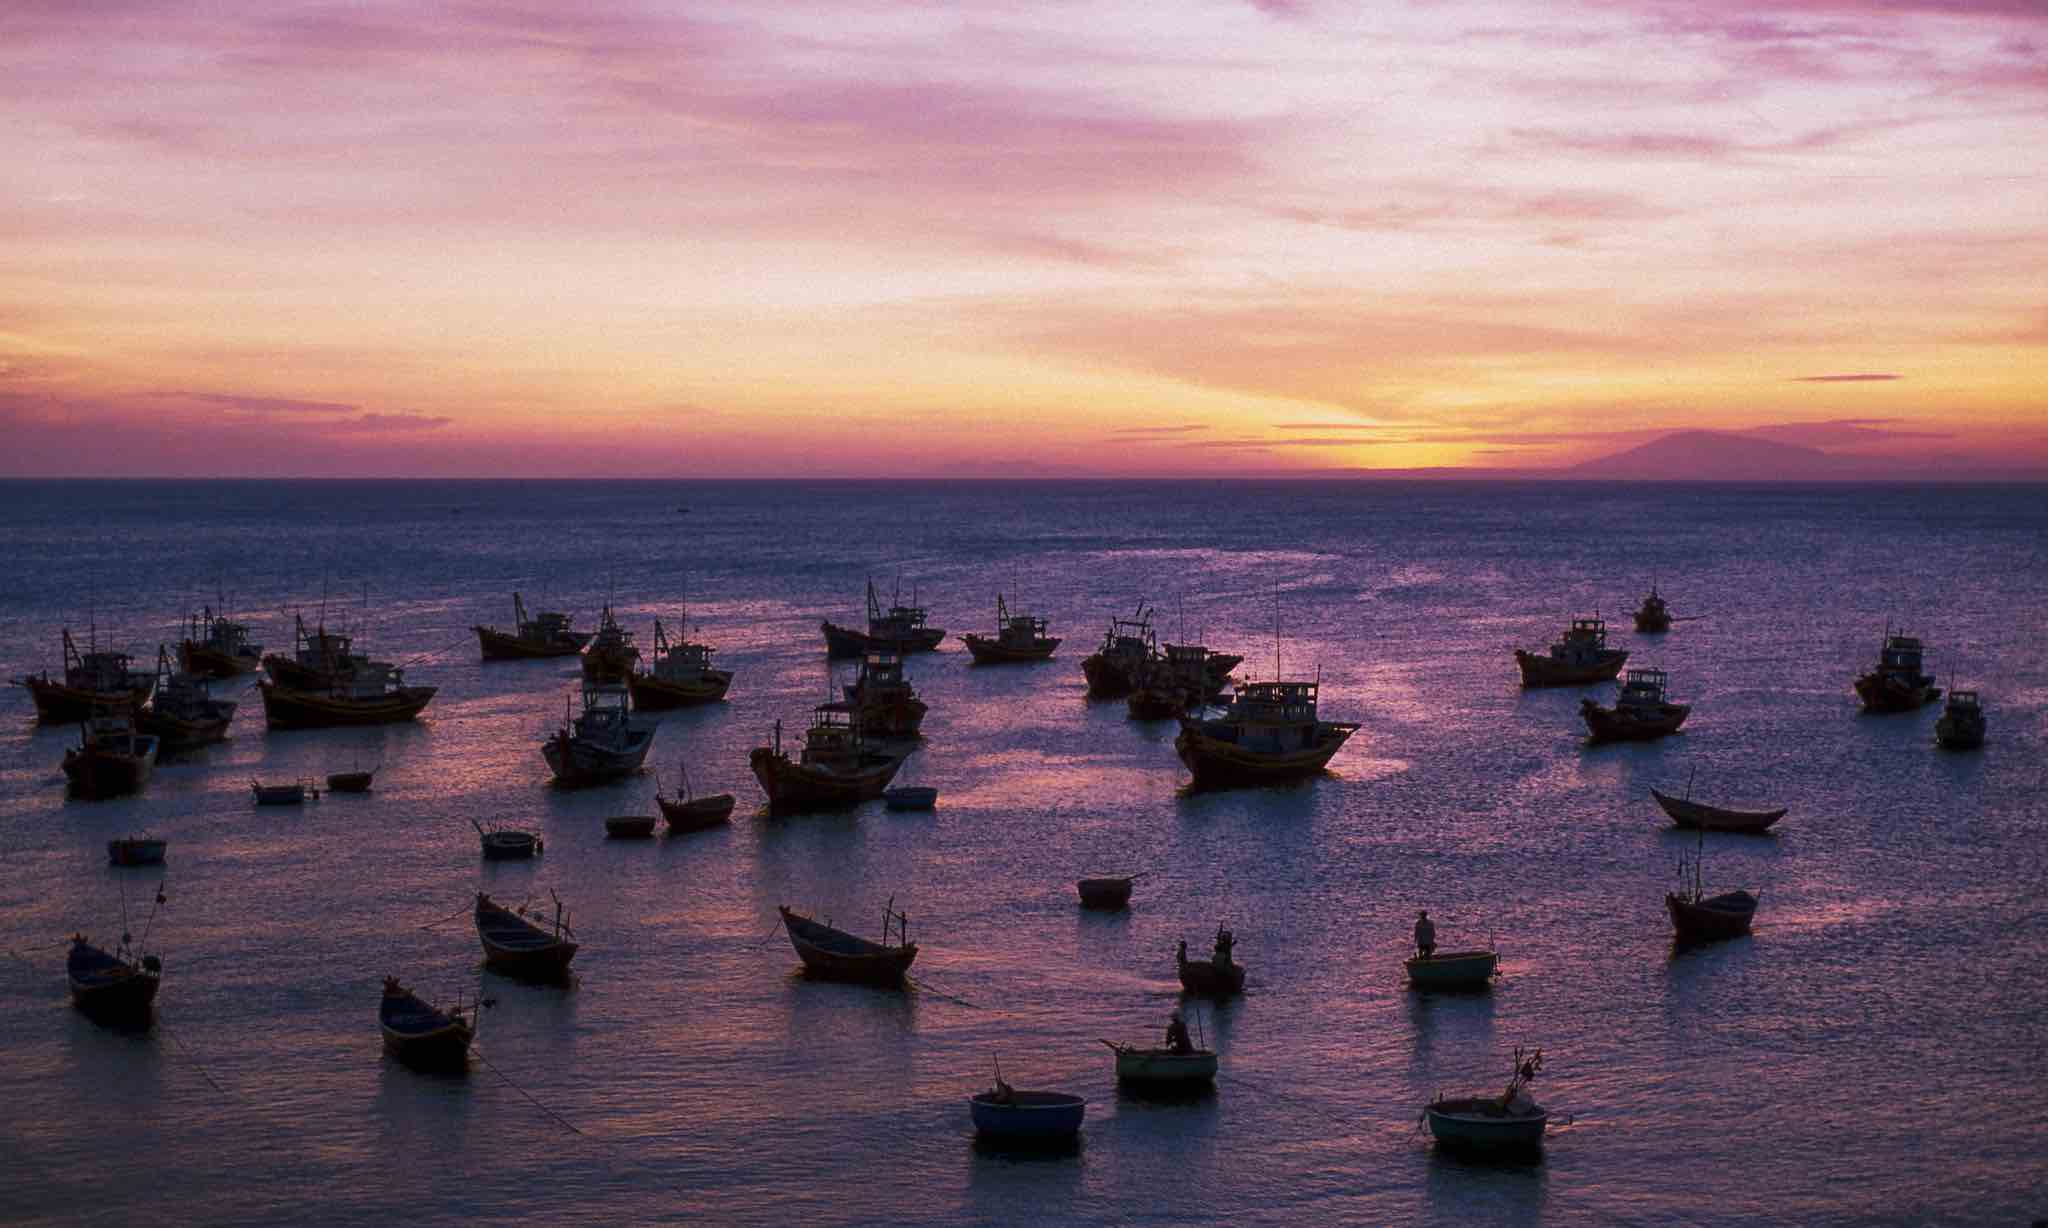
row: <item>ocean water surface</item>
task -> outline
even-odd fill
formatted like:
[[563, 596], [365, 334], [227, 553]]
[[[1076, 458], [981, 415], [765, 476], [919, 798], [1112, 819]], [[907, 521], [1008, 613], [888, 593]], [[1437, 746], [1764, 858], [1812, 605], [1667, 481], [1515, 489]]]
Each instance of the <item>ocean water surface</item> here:
[[[134, 483], [0, 483], [0, 673], [58, 668], [61, 626], [148, 658], [220, 590], [270, 649], [289, 648], [292, 610], [320, 614], [440, 693], [419, 722], [367, 730], [268, 733], [246, 684], [230, 742], [162, 765], [140, 797], [67, 800], [58, 765], [76, 730], [38, 726], [24, 690], [0, 699], [1, 1208], [18, 1223], [686, 1220], [710, 1223], [2015, 1223], [2048, 1214], [2048, 780], [2048, 491], [2041, 487], [1290, 483]], [[745, 758], [780, 719], [791, 736], [852, 667], [826, 663], [818, 621], [858, 622], [867, 577], [918, 599], [950, 631], [990, 631], [999, 590], [1066, 639], [1050, 663], [974, 668], [955, 638], [907, 670], [932, 710], [904, 778], [941, 789], [937, 811], [766, 818]], [[730, 828], [642, 843], [605, 840], [605, 815], [652, 811], [653, 773], [610, 788], [552, 789], [539, 749], [577, 688], [575, 662], [480, 663], [472, 623], [510, 625], [512, 591], [591, 626], [607, 597], [642, 641], [683, 615], [737, 675], [727, 702], [663, 717], [650, 767], [741, 798]], [[1246, 655], [1245, 672], [1322, 678], [1324, 716], [1363, 724], [1325, 776], [1286, 787], [1191, 793], [1165, 725], [1086, 698], [1079, 660], [1143, 601], [1163, 632]], [[1587, 747], [1577, 704], [1609, 688], [1522, 691], [1510, 654], [1595, 611], [1695, 709], [1681, 735], [1643, 746]], [[1102, 1038], [1154, 1043], [1175, 1004], [1174, 944], [1203, 951], [1219, 922], [1235, 930], [1249, 992], [1194, 1015], [1224, 1064], [1214, 1096], [1166, 1105], [1118, 1093]], [[1753, 937], [1674, 952], [1661, 900], [1693, 838], [1667, 826], [1650, 788], [1791, 810], [1770, 838], [1706, 837], [1708, 884], [1762, 891]], [[1436, 1152], [1416, 1125], [1431, 1096], [1498, 1091], [1517, 1044], [1546, 1050], [1536, 1097], [1571, 1119], [1535, 1165], [1480, 1165]], [[1923, 637], [1938, 675], [1984, 692], [1991, 738], [1978, 753], [1935, 750], [1936, 713], [1862, 716], [1849, 689], [1891, 624]], [[160, 877], [169, 900], [147, 933], [167, 972], [153, 1032], [103, 1029], [68, 1005], [62, 940], [140, 930]], [[774, 923], [783, 902], [872, 934], [892, 899], [922, 947], [909, 993], [810, 982]], [[583, 946], [570, 988], [532, 987], [484, 973], [467, 909], [477, 889], [514, 903], [561, 895]], [[422, 1076], [382, 1055], [375, 1010], [386, 973], [437, 997], [491, 995], [468, 1076]], [[965, 1106], [999, 1061], [1010, 1083], [1080, 1092], [1091, 1104], [1073, 1154], [1024, 1158], [976, 1146]], [[1418, 996], [1400, 970], [1416, 908], [1430, 909], [1445, 947], [1497, 943], [1505, 975], [1487, 995]], [[252, 808], [248, 781], [320, 774], [375, 763], [375, 792], [288, 809]], [[547, 851], [531, 864], [481, 862], [471, 820], [540, 829]], [[172, 841], [164, 871], [108, 868], [104, 841], [143, 829]], [[1141, 871], [1128, 913], [1082, 913], [1075, 878]], [[1629, 631], [1625, 613], [1655, 581], [1684, 620], [1663, 637]]]

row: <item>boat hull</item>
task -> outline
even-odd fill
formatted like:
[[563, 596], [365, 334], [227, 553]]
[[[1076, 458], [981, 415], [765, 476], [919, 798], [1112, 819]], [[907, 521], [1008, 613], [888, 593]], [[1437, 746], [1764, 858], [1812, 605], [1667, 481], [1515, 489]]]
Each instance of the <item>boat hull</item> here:
[[165, 860], [167, 840], [142, 838], [118, 838], [107, 841], [109, 864], [119, 866], [138, 866], [161, 865]]
[[1655, 613], [1647, 614], [1639, 611], [1634, 614], [1634, 625], [1637, 632], [1650, 633], [1661, 633], [1670, 630], [1672, 619], [1668, 613]]
[[1046, 1143], [1070, 1140], [1076, 1136], [1084, 1121], [1086, 1101], [1080, 1097], [1062, 1093], [1029, 1091], [1014, 1091], [1000, 1100], [992, 1093], [982, 1093], [970, 1098], [971, 1118], [978, 1133], [984, 1137], [1013, 1142]]
[[1433, 1136], [1439, 1145], [1453, 1149], [1485, 1154], [1508, 1154], [1533, 1152], [1541, 1149], [1549, 1115], [1545, 1109], [1526, 1114], [1510, 1114], [1501, 1109], [1498, 1101], [1490, 1098], [1466, 1098], [1435, 1101], [1424, 1110]]
[[1866, 711], [1874, 713], [1892, 713], [1914, 711], [1936, 701], [1942, 694], [1942, 688], [1926, 684], [1914, 684], [1895, 677], [1872, 673], [1858, 678], [1853, 686]]
[[577, 633], [564, 640], [538, 641], [527, 639], [491, 628], [479, 625], [472, 627], [479, 639], [481, 658], [487, 661], [546, 659], [576, 656], [583, 651], [590, 637], [590, 633]]
[[1082, 665], [1090, 696], [1100, 698], [1116, 698], [1128, 695], [1135, 686], [1135, 671], [1140, 662], [1099, 652], [1083, 659]]
[[67, 960], [67, 981], [75, 1007], [101, 1022], [129, 1024], [148, 1021], [161, 985], [161, 971], [153, 956], [136, 963], [117, 958], [94, 946], [75, 940]]
[[237, 704], [226, 701], [211, 701], [212, 714], [204, 717], [187, 717], [157, 710], [153, 705], [142, 708], [135, 716], [138, 731], [158, 738], [164, 751], [190, 750], [226, 740]]
[[659, 820], [657, 816], [649, 815], [610, 816], [604, 820], [607, 837], [629, 839], [643, 839], [652, 837]]
[[1082, 907], [1093, 909], [1115, 910], [1127, 907], [1132, 894], [1134, 879], [1130, 877], [1102, 877], [1077, 880], [1077, 891]]
[[1664, 704], [1649, 713], [1627, 708], [1605, 708], [1588, 699], [1581, 701], [1581, 715], [1588, 728], [1591, 741], [1598, 742], [1655, 740], [1677, 732], [1689, 715], [1690, 705]]
[[828, 655], [835, 658], [860, 657], [876, 653], [890, 653], [898, 655], [910, 652], [936, 650], [946, 633], [943, 629], [927, 628], [897, 637], [881, 637], [825, 621], [820, 624], [826, 643]]
[[794, 913], [785, 906], [779, 910], [793, 947], [808, 975], [822, 979], [889, 986], [900, 985], [919, 952], [915, 943], [890, 948], [867, 941]]
[[1944, 715], [1936, 723], [1935, 738], [1937, 745], [1944, 749], [1957, 750], [1976, 749], [1983, 745], [1986, 734], [1986, 725], [1983, 720], [1963, 721]]
[[1576, 663], [1522, 650], [1515, 650], [1515, 658], [1520, 669], [1522, 685], [1526, 688], [1587, 685], [1613, 680], [1618, 677], [1629, 654], [1626, 650], [1606, 649], [1590, 662]]
[[541, 838], [530, 833], [509, 831], [488, 832], [480, 838], [482, 855], [487, 860], [529, 860], [542, 850]]
[[565, 975], [569, 964], [580, 948], [576, 942], [536, 926], [510, 911], [480, 896], [475, 912], [475, 921], [486, 965], [501, 974], [530, 979], [557, 979]]
[[415, 719], [434, 697], [438, 688], [427, 686], [407, 686], [375, 699], [343, 698], [324, 693], [294, 689], [281, 682], [259, 681], [258, 690], [264, 706], [267, 728], [285, 730], [389, 724]]
[[1185, 721], [1174, 748], [1198, 787], [1224, 787], [1263, 784], [1311, 776], [1323, 771], [1358, 726], [1352, 724], [1324, 722], [1314, 745], [1298, 750], [1273, 753], [1252, 750], [1205, 734]]
[[653, 732], [636, 730], [626, 747], [614, 749], [559, 735], [543, 744], [542, 752], [558, 786], [575, 787], [615, 781], [640, 770], [653, 741]]
[[1217, 1057], [1212, 1051], [1198, 1050], [1179, 1054], [1165, 1049], [1140, 1049], [1119, 1045], [1116, 1054], [1115, 1072], [1119, 1083], [1154, 1088], [1205, 1086], [1213, 1083], [1218, 1069]]
[[1139, 721], [1157, 721], [1175, 719], [1186, 713], [1190, 707], [1187, 694], [1179, 690], [1168, 691], [1138, 688], [1131, 691], [1126, 698], [1127, 718]]
[[1492, 951], [1467, 951], [1415, 956], [1409, 959], [1404, 964], [1411, 986], [1418, 989], [1437, 990], [1467, 990], [1488, 988], [1498, 970], [1498, 954]]
[[1005, 644], [996, 639], [970, 633], [959, 636], [976, 664], [1016, 664], [1047, 660], [1052, 657], [1061, 642], [1061, 638], [1053, 637], [1028, 645]]
[[733, 676], [728, 670], [706, 670], [698, 681], [681, 681], [661, 678], [651, 674], [639, 673], [630, 674], [627, 679], [633, 707], [640, 710], [660, 711], [720, 701], [726, 696]]
[[466, 1069], [474, 1031], [462, 1024], [449, 1024], [435, 1030], [421, 1033], [398, 1032], [387, 1026], [383, 1030], [385, 1050], [405, 1065], [419, 1069], [450, 1071]]
[[255, 672], [262, 664], [260, 655], [253, 652], [245, 654], [231, 653], [201, 642], [188, 640], [180, 644], [178, 657], [181, 669], [186, 673], [200, 674], [217, 679], [227, 679]]
[[1209, 997], [1226, 997], [1242, 993], [1246, 972], [1242, 965], [1234, 963], [1219, 966], [1212, 961], [1180, 961], [1178, 965], [1179, 979], [1185, 993]]
[[828, 771], [793, 761], [786, 755], [777, 755], [767, 747], [757, 747], [750, 753], [750, 766], [774, 810], [845, 808], [881, 797], [905, 761], [895, 756], [871, 755], [872, 763], [855, 772]]
[[937, 788], [925, 786], [905, 786], [886, 789], [883, 793], [885, 808], [894, 811], [929, 811], [935, 807], [938, 794]]
[[1758, 900], [1747, 892], [1731, 892], [1695, 902], [1674, 894], [1666, 897], [1667, 909], [1671, 917], [1677, 939], [1682, 942], [1712, 941], [1737, 937], [1750, 933]]
[[327, 789], [332, 793], [366, 793], [370, 790], [373, 780], [373, 772], [351, 771], [353, 772], [330, 773], [326, 778]]
[[736, 806], [736, 799], [727, 793], [681, 801], [672, 801], [657, 797], [658, 804], [671, 832], [685, 832], [699, 830], [727, 823]]
[[1667, 795], [1653, 789], [1653, 797], [1675, 825], [1682, 828], [1753, 834], [1763, 833], [1787, 813], [1785, 808], [1759, 812], [1745, 812], [1714, 807]]
[[29, 676], [16, 681], [31, 693], [39, 721], [46, 723], [74, 723], [89, 720], [97, 709], [126, 706], [139, 707], [147, 700], [154, 689], [153, 679], [148, 685], [112, 691], [98, 691], [54, 682], [45, 677]]
[[76, 797], [92, 800], [115, 797], [140, 792], [147, 782], [157, 758], [158, 742], [154, 737], [138, 736], [133, 740], [137, 745], [133, 752], [119, 752], [99, 747], [73, 748], [67, 751], [62, 764], [70, 792]]

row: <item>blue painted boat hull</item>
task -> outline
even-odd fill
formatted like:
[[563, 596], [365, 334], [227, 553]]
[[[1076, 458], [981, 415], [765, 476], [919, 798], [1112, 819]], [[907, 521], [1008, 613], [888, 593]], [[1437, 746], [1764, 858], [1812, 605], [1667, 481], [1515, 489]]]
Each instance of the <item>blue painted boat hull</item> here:
[[1061, 1093], [1017, 1091], [1011, 1094], [1010, 1103], [997, 1103], [990, 1093], [981, 1093], [969, 1099], [972, 1118], [978, 1132], [985, 1136], [1016, 1141], [1056, 1141], [1070, 1139], [1078, 1133], [1085, 1115], [1086, 1101], [1079, 1097]]

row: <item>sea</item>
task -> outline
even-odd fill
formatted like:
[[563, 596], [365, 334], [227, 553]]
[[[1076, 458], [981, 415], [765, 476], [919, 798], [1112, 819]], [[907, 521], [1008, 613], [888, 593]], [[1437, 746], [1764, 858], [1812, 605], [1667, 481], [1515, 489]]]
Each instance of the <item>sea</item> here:
[[[2016, 1224], [2048, 1216], [2048, 486], [1401, 482], [132, 481], [0, 483], [0, 673], [60, 669], [60, 631], [152, 661], [201, 607], [227, 605], [271, 651], [288, 650], [297, 613], [439, 690], [420, 720], [382, 728], [269, 733], [247, 679], [216, 688], [241, 704], [228, 742], [162, 764], [138, 797], [70, 800], [58, 765], [79, 731], [38, 725], [24, 689], [0, 698], [0, 1218], [16, 1224], [253, 1223], [1158, 1224]], [[853, 669], [825, 658], [819, 622], [860, 623], [868, 581], [953, 632], [993, 630], [998, 593], [1064, 639], [1044, 664], [977, 668], [954, 636], [907, 668], [931, 712], [901, 780], [939, 789], [935, 810], [767, 816], [747, 755], [781, 728], [790, 743]], [[1319, 679], [1323, 716], [1362, 726], [1324, 775], [1283, 786], [1192, 792], [1173, 727], [1087, 697], [1080, 660], [1142, 608], [1164, 638], [1243, 654], [1242, 675]], [[591, 628], [607, 602], [646, 647], [656, 618], [710, 644], [735, 677], [726, 702], [663, 715], [646, 773], [610, 787], [553, 788], [540, 749], [579, 694], [575, 661], [482, 663], [473, 625], [510, 625], [513, 593]], [[1614, 687], [1523, 690], [1511, 655], [1595, 614], [1694, 711], [1680, 734], [1651, 744], [1588, 746], [1578, 706]], [[1174, 949], [1205, 952], [1219, 925], [1234, 931], [1247, 992], [1223, 1004], [1188, 1003], [1189, 1022], [1222, 1063], [1212, 1095], [1166, 1102], [1119, 1091], [1105, 1040], [1155, 1045], [1180, 998]], [[1417, 1119], [1432, 1097], [1499, 1093], [1518, 1048], [1545, 1055], [1532, 1092], [1557, 1119], [1538, 1161], [1482, 1163], [1438, 1150]], [[1889, 631], [1920, 636], [1940, 682], [1982, 691], [1990, 735], [1981, 751], [1937, 750], [1934, 708], [1865, 716], [1850, 689]], [[904, 913], [920, 952], [905, 992], [807, 981], [777, 920], [782, 903], [878, 938], [885, 907]], [[125, 929], [165, 967], [154, 1028], [104, 1028], [69, 1005], [62, 962], [71, 933], [113, 942]], [[568, 986], [530, 986], [485, 972], [469, 912], [476, 893], [566, 913], [582, 948]], [[384, 1056], [376, 1014], [387, 974], [436, 1000], [489, 999], [467, 1074], [425, 1075]], [[976, 1143], [967, 1105], [999, 1068], [1009, 1084], [1087, 1098], [1075, 1147], [1032, 1154]], [[1692, 855], [1708, 888], [1760, 893], [1753, 936], [1676, 949], [1662, 900]], [[638, 842], [606, 839], [604, 817], [649, 812], [686, 765], [696, 790], [738, 795], [729, 827]], [[1418, 909], [1448, 949], [1495, 946], [1503, 975], [1482, 994], [1420, 995], [1404, 979]], [[1766, 837], [1680, 833], [1653, 804], [1651, 789], [1788, 814]], [[249, 784], [374, 767], [372, 792], [259, 810]], [[530, 863], [483, 862], [473, 823], [539, 830], [546, 851]], [[171, 841], [163, 868], [111, 869], [104, 842], [143, 831]], [[1081, 911], [1078, 877], [1139, 874], [1128, 911]], [[1654, 583], [1680, 620], [1664, 635], [1636, 634], [1627, 615]]]

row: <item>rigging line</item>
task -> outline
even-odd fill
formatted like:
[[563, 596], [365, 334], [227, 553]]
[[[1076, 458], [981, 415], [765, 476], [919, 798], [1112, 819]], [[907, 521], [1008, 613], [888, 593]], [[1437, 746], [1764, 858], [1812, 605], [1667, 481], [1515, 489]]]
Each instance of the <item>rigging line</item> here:
[[199, 1059], [195, 1051], [183, 1041], [181, 1037], [171, 1029], [159, 1011], [156, 1021], [159, 1028], [177, 1044], [180, 1049], [209, 1085], [224, 1095], [235, 1095], [217, 1081]]
[[1215, 1076], [1218, 1080], [1245, 1087], [1266, 1096], [1290, 1102], [1306, 1108], [1348, 1118], [1350, 1114], [1326, 1103], [1276, 1090], [1233, 1074], [1227, 1074], [1219, 1070]]
[[949, 993], [933, 985], [925, 977], [911, 978], [906, 975], [905, 980], [921, 994], [929, 992], [935, 997], [973, 1009], [979, 1010], [984, 1008], [968, 1000]]
[[429, 930], [470, 913], [472, 909], [467, 906], [445, 917], [418, 927], [421, 930]]
[[400, 668], [409, 668], [413, 665], [463, 646], [469, 640], [470, 636], [466, 636], [446, 646], [417, 654], [401, 663]]
[[589, 1137], [580, 1129], [521, 1087], [492, 1063], [488, 1057], [482, 1050], [473, 1048], [472, 1052], [490, 1071], [548, 1116], [578, 1136]]
[[782, 921], [778, 915], [778, 920], [765, 937], [751, 946], [749, 949], [757, 950], [764, 946], [775, 937], [782, 927]]

